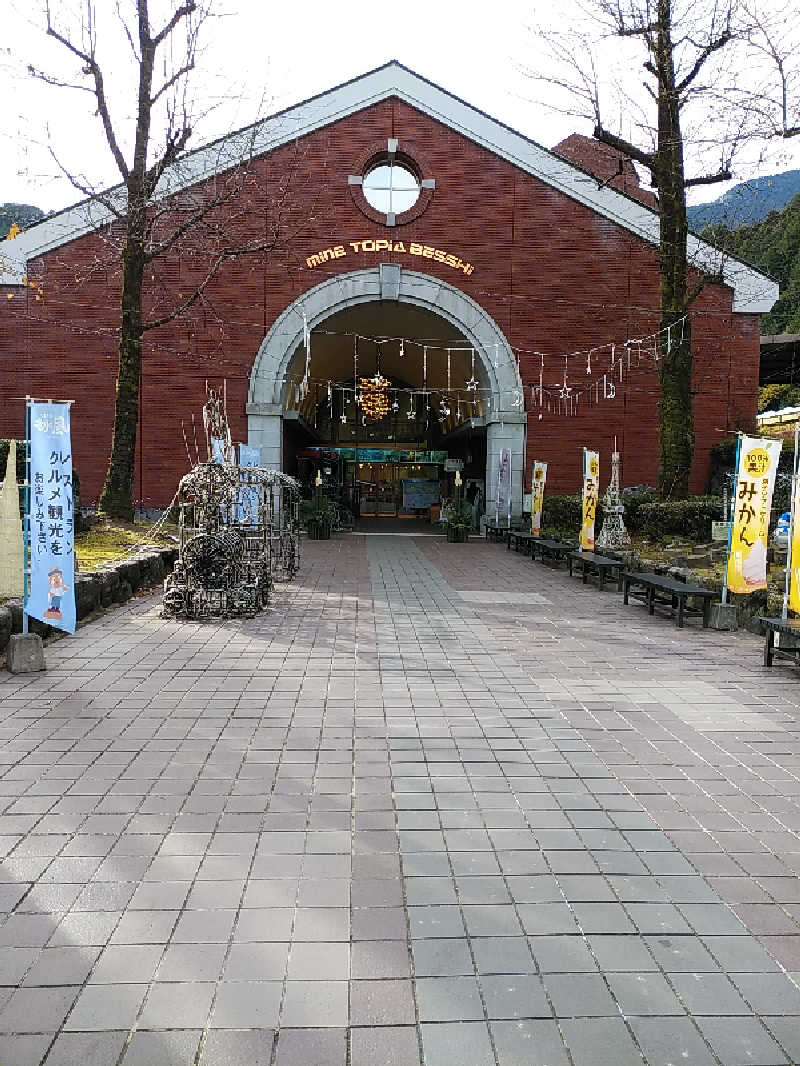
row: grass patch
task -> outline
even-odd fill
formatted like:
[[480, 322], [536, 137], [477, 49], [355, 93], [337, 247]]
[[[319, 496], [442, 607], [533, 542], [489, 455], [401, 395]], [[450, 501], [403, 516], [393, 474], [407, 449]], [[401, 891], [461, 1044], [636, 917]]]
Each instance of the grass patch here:
[[108, 564], [122, 560], [130, 554], [130, 550], [141, 543], [149, 541], [163, 546], [174, 546], [175, 526], [162, 525], [154, 537], [150, 533], [154, 523], [145, 521], [133, 523], [109, 519], [98, 519], [93, 524], [89, 531], [78, 536], [74, 544], [80, 570], [89, 571]]

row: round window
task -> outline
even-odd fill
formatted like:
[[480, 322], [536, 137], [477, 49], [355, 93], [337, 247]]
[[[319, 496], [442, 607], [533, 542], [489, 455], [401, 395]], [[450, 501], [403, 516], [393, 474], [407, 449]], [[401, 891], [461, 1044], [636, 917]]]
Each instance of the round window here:
[[415, 174], [404, 165], [391, 162], [380, 162], [367, 172], [363, 180], [362, 189], [365, 199], [375, 210], [387, 215], [399, 215], [411, 209], [420, 197], [421, 185]]

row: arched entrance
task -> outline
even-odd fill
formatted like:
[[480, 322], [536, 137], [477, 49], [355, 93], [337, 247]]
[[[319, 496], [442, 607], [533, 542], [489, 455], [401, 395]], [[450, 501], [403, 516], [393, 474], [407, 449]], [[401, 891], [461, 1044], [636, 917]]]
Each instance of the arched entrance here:
[[403, 269], [397, 264], [383, 264], [376, 268], [343, 274], [326, 280], [296, 299], [278, 318], [260, 345], [251, 374], [247, 408], [249, 444], [261, 446], [263, 464], [279, 470], [283, 467], [283, 418], [288, 412], [292, 383], [290, 366], [303, 342], [304, 320], [310, 330], [322, 329], [326, 321], [341, 312], [373, 303], [414, 307], [433, 314], [451, 326], [474, 351], [486, 392], [483, 413], [486, 435], [486, 458], [485, 475], [487, 510], [490, 514], [496, 490], [500, 450], [510, 448], [512, 459], [512, 513], [518, 514], [522, 507], [525, 431], [526, 419], [517, 362], [502, 331], [481, 306], [457, 288], [429, 275]]

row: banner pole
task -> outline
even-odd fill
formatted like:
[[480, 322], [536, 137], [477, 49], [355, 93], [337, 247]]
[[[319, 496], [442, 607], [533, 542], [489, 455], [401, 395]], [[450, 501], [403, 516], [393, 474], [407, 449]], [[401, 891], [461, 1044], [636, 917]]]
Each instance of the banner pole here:
[[29, 631], [28, 615], [26, 609], [30, 593], [31, 559], [30, 534], [31, 469], [31, 397], [26, 395], [25, 418], [25, 474], [24, 497], [24, 577], [22, 623], [22, 632], [26, 635]]
[[787, 552], [785, 576], [785, 584], [782, 608], [781, 619], [786, 622], [788, 616], [788, 604], [790, 592], [792, 565], [792, 553], [794, 529], [796, 518], [796, 503], [798, 472], [798, 432], [800, 428], [796, 423], [794, 431], [794, 450], [791, 485], [790, 518], [788, 532]]
[[725, 568], [722, 591], [721, 592], [721, 604], [727, 604], [728, 579], [728, 572], [732, 541], [732, 533], [735, 520], [736, 500], [737, 496], [739, 464], [742, 436], [740, 431], [737, 436], [737, 443], [733, 481], [733, 485], [731, 503], [731, 519], [729, 523]]

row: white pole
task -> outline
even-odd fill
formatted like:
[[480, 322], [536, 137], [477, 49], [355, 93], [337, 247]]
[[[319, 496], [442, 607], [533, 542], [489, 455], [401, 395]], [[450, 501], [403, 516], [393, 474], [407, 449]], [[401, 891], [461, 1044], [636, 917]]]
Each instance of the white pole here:
[[800, 428], [796, 423], [794, 433], [794, 445], [793, 470], [791, 484], [790, 519], [788, 533], [785, 580], [785, 585], [781, 617], [783, 621], [787, 620], [792, 567], [793, 562], [792, 555], [792, 547], [795, 519], [798, 473], [798, 432]]

